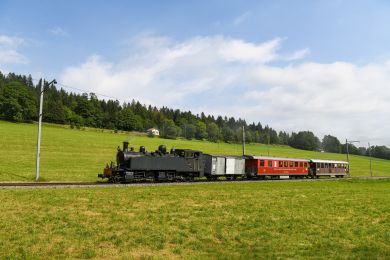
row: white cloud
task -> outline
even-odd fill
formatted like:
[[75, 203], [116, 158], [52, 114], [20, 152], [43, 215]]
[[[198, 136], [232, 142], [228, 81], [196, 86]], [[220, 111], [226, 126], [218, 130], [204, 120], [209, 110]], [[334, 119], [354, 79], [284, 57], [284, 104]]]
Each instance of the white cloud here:
[[285, 60], [289, 61], [298, 60], [305, 58], [306, 56], [310, 54], [310, 50], [307, 48], [303, 48], [305, 49], [298, 50], [291, 54], [286, 56], [285, 59]]
[[61, 28], [62, 27], [57, 26], [56, 27], [49, 29], [49, 33], [55, 36], [60, 36], [65, 37], [63, 36], [68, 36], [68, 33]]
[[241, 24], [247, 20], [251, 15], [252, 14], [248, 11], [249, 12], [246, 12], [236, 17], [233, 21], [233, 25], [236, 26], [240, 25]]
[[28, 59], [24, 56], [16, 51], [17, 50], [8, 49], [2, 50], [0, 47], [0, 64], [26, 64], [28, 63]]
[[7, 46], [13, 48], [15, 48], [22, 44], [24, 41], [24, 40], [18, 37], [13, 37], [4, 35], [0, 35], [0, 46]]
[[314, 62], [296, 62], [309, 54], [309, 49], [304, 49], [285, 54], [280, 54], [281, 44], [280, 37], [260, 44], [221, 36], [205, 37], [195, 37], [179, 43], [165, 37], [154, 37], [150, 35], [142, 35], [132, 40], [128, 56], [117, 62], [109, 62], [98, 56], [94, 55], [82, 64], [64, 69], [60, 79], [64, 84], [114, 96], [129, 100], [133, 98], [148, 104], [189, 109], [197, 113], [202, 112], [241, 117], [251, 121], [266, 123], [280, 130], [294, 131], [305, 130], [312, 130], [320, 137], [325, 134], [333, 134], [342, 139], [347, 137], [362, 140], [378, 140], [378, 144], [390, 144], [390, 122], [387, 118], [387, 111], [390, 111], [390, 92], [388, 82], [390, 82], [390, 63], [368, 64], [361, 66], [345, 62], [337, 62], [326, 64]]
[[0, 35], [0, 67], [4, 66], [8, 64], [27, 64], [29, 61], [25, 56], [18, 52], [18, 50], [19, 46], [23, 44], [24, 40], [18, 37], [13, 37], [5, 35]]

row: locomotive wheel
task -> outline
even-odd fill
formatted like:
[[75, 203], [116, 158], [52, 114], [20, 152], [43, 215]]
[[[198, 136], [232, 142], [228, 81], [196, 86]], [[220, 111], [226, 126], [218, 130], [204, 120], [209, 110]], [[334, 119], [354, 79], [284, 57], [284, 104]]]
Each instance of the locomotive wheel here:
[[121, 179], [120, 176], [114, 176], [111, 180], [112, 183], [121, 183]]
[[187, 176], [186, 179], [186, 181], [191, 182], [195, 181], [194, 180], [194, 176]]

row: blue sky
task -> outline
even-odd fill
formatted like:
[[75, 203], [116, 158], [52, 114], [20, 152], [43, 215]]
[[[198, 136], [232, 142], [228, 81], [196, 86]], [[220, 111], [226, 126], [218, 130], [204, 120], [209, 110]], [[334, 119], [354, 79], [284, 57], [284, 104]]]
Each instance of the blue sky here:
[[[302, 130], [312, 130], [318, 135], [333, 134], [341, 138], [351, 138], [390, 145], [390, 124], [383, 110], [390, 108], [386, 99], [390, 94], [388, 87], [390, 60], [390, 35], [387, 28], [390, 23], [390, 3], [386, 1], [109, 1], [8, 1], [0, 0], [0, 71], [31, 74], [35, 77], [55, 78], [64, 84], [126, 99], [136, 98], [146, 103], [171, 106], [194, 111], [243, 117], [249, 121], [259, 121], [281, 130], [293, 131]], [[313, 117], [321, 117], [321, 123], [313, 122]]]

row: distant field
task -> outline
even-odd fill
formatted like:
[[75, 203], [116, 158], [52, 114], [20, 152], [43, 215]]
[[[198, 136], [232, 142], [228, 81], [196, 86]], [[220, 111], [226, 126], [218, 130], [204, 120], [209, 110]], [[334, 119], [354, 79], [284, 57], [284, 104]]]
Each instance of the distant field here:
[[64, 258], [144, 258], [153, 256], [159, 258], [236, 258], [249, 259], [258, 258], [367, 259], [390, 259], [390, 180], [377, 181], [339, 180], [340, 181], [235, 183], [176, 186], [140, 187], [29, 189], [0, 190], [1, 211], [0, 216], [0, 258], [25, 258], [29, 259]]
[[[159, 144], [165, 144], [169, 147], [198, 149], [210, 153], [240, 155], [242, 150], [241, 145], [191, 140], [171, 140], [156, 138], [151, 138], [138, 134], [124, 134], [94, 129], [81, 130], [71, 129], [67, 126], [45, 124], [43, 127], [41, 151], [41, 180], [52, 181], [92, 181], [97, 180], [96, 176], [110, 160], [115, 161], [116, 146], [121, 146], [122, 141], [127, 140], [137, 149], [141, 145], [146, 146], [147, 150], [156, 150]], [[34, 179], [35, 171], [35, 156], [37, 128], [37, 124], [19, 124], [0, 121], [0, 181], [30, 181]], [[294, 149], [287, 146], [269, 146], [257, 144], [247, 144], [246, 148], [247, 154], [279, 156], [346, 160], [346, 156], [339, 154], [312, 152]], [[359, 156], [351, 156], [351, 176], [369, 176], [369, 161], [367, 157]], [[390, 176], [390, 161], [378, 159], [373, 159], [373, 166], [374, 176]]]

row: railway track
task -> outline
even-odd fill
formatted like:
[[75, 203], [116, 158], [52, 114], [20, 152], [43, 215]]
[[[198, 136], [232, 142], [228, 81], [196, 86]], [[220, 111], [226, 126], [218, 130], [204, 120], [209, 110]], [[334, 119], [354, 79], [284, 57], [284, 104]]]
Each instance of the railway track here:
[[258, 180], [237, 180], [233, 181], [227, 180], [207, 181], [203, 180], [197, 180], [190, 182], [150, 182], [144, 181], [144, 182], [122, 183], [94, 182], [0, 182], [0, 189], [11, 188], [60, 188], [91, 187], [116, 187], [139, 186], [159, 186], [182, 185], [207, 184], [239, 183], [269, 182], [300, 182], [317, 181], [342, 180], [338, 178], [320, 178], [318, 179], [280, 179]]

